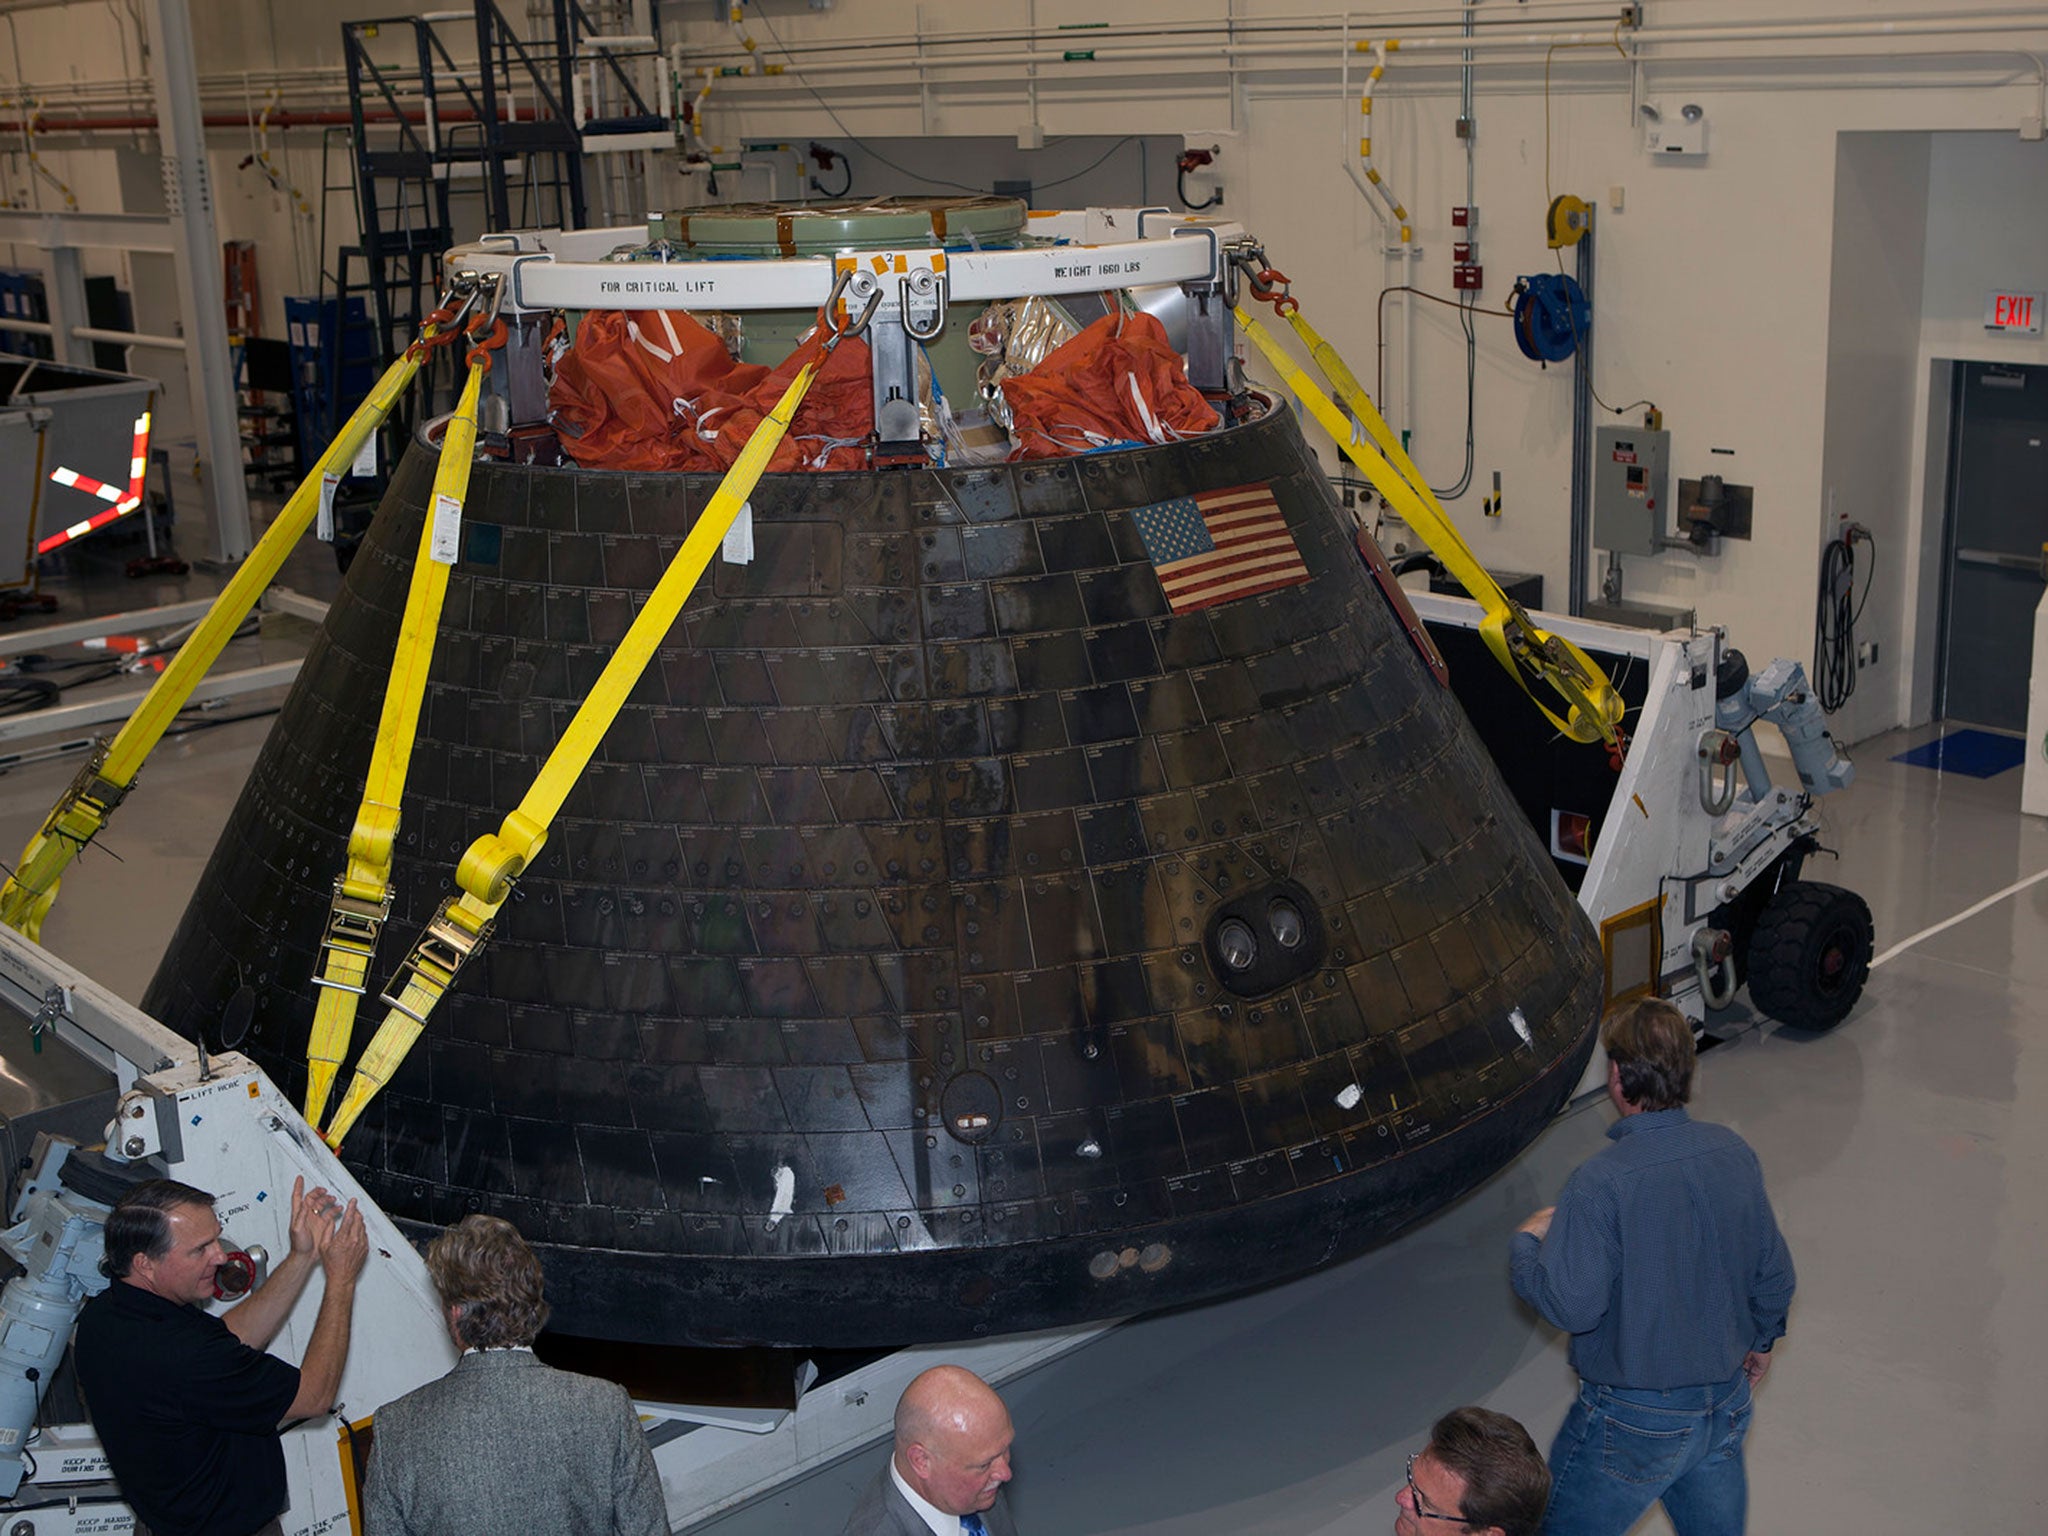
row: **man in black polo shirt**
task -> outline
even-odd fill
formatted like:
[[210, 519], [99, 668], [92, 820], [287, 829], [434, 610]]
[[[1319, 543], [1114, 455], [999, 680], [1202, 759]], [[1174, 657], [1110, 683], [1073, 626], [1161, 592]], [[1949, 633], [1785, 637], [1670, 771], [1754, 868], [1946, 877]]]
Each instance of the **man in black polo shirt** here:
[[[369, 1251], [361, 1212], [299, 1179], [292, 1193], [289, 1253], [263, 1285], [220, 1318], [202, 1309], [213, 1298], [215, 1271], [224, 1258], [212, 1195], [172, 1180], [149, 1180], [124, 1195], [106, 1220], [104, 1267], [114, 1283], [87, 1304], [73, 1345], [79, 1381], [114, 1475], [138, 1518], [135, 1536], [271, 1536], [288, 1501], [280, 1425], [326, 1412], [332, 1405], [348, 1350], [354, 1291]], [[262, 1352], [283, 1324], [316, 1265], [325, 1272], [325, 1289], [302, 1368]]]

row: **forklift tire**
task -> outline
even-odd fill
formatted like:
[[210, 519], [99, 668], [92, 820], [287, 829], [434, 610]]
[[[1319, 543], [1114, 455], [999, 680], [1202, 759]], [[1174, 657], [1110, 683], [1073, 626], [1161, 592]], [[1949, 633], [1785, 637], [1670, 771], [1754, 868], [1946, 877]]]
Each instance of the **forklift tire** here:
[[1867, 904], [1854, 892], [1819, 882], [1793, 881], [1774, 893], [1758, 918], [1749, 946], [1747, 972], [1752, 1002], [1761, 1013], [1794, 1027], [1818, 1032], [1833, 1028], [1850, 1012], [1864, 988], [1874, 947], [1873, 921]]

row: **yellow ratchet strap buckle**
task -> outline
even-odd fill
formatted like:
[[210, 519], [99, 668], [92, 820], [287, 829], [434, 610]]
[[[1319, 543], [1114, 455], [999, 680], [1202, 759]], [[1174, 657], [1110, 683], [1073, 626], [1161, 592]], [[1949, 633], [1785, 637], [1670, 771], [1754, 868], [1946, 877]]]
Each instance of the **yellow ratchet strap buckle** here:
[[374, 956], [382, 926], [389, 918], [393, 895], [387, 890], [381, 901], [374, 902], [345, 895], [343, 880], [336, 879], [317, 973], [311, 978], [314, 985], [364, 995], [367, 990], [367, 984], [353, 985], [331, 978], [329, 973], [337, 968], [338, 957], [345, 956], [359, 961], [365, 972]]
[[54, 823], [63, 810], [72, 806], [83, 806], [105, 818], [116, 808], [131, 790], [133, 784], [122, 784], [101, 774], [109, 755], [110, 743], [103, 740], [97, 746], [92, 756], [81, 768], [61, 799], [57, 811], [53, 811], [50, 821]]
[[379, 995], [381, 1002], [423, 1026], [428, 1022], [425, 1013], [416, 1011], [400, 1000], [415, 981], [435, 1002], [452, 986], [465, 961], [489, 939], [495, 920], [486, 920], [474, 932], [453, 917], [453, 909], [464, 898], [453, 896], [446, 898], [394, 976], [389, 990]]

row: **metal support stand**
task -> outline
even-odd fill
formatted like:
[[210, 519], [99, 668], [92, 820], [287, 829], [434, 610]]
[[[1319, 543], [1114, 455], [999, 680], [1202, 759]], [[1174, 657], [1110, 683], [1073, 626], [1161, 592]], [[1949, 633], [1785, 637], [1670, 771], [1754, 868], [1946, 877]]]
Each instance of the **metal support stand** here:
[[846, 296], [850, 312], [859, 313], [874, 305], [866, 336], [871, 350], [875, 435], [872, 463], [877, 468], [926, 463], [930, 454], [922, 439], [917, 390], [916, 360], [919, 344], [936, 338], [945, 327], [948, 299], [942, 252], [923, 253], [905, 276], [895, 280], [856, 270], [847, 285]]
[[1585, 310], [1591, 317], [1579, 339], [1579, 350], [1571, 363], [1571, 573], [1565, 591], [1571, 600], [1571, 617], [1585, 615], [1585, 592], [1593, 551], [1593, 332], [1599, 323], [1599, 311], [1593, 308], [1593, 211], [1586, 209], [1584, 234], [1573, 248], [1573, 271], [1585, 296]]
[[1591, 321], [1578, 339], [1574, 358], [1568, 595], [1568, 613], [1574, 617], [1585, 614], [1591, 549], [1591, 486], [1593, 343], [1599, 313], [1593, 306], [1594, 251], [1594, 214], [1588, 209], [1586, 230], [1575, 246], [1575, 277], [1586, 298]]
[[253, 548], [237, 412], [220, 285], [219, 244], [210, 193], [188, 0], [148, 0], [146, 7], [154, 63], [153, 80], [166, 204], [171, 227], [187, 345], [185, 356], [199, 456], [206, 467], [205, 481], [213, 502], [219, 559], [238, 563]]
[[75, 334], [76, 329], [90, 325], [80, 249], [63, 245], [47, 251], [45, 293], [55, 359], [65, 364], [90, 368], [96, 366], [93, 344]]

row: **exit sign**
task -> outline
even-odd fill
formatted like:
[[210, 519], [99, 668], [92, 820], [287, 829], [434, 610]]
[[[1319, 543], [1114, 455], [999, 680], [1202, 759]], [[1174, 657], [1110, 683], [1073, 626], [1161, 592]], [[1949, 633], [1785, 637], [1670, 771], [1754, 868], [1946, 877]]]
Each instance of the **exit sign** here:
[[1988, 296], [1984, 322], [1986, 330], [2034, 335], [2042, 334], [2044, 295], [2039, 293], [2021, 293], [1994, 291]]

